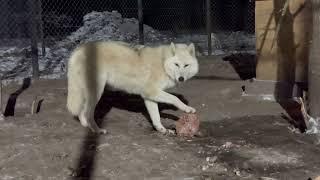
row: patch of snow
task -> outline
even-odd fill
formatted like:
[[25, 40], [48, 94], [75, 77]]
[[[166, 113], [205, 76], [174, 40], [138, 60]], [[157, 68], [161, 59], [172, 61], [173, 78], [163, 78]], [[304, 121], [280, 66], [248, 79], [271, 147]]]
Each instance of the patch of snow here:
[[320, 132], [320, 118], [315, 118], [309, 117], [309, 122], [308, 120], [310, 128], [306, 131], [306, 134], [319, 134]]
[[[83, 22], [84, 22], [83, 26], [66, 38], [73, 42], [77, 42], [82, 43], [91, 41], [104, 40], [118, 40], [138, 44], [139, 38], [138, 20], [134, 18], [123, 18], [120, 13], [116, 11], [108, 12], [109, 11], [101, 12], [95, 12], [95, 11], [85, 15], [83, 18]], [[166, 36], [162, 34], [158, 31], [147, 25], [144, 25], [144, 35], [145, 41], [149, 43], [153, 43], [157, 41], [166, 41]]]

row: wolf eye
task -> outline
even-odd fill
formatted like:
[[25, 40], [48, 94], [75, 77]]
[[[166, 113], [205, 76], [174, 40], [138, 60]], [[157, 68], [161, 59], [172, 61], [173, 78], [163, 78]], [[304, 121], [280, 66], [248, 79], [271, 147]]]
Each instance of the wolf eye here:
[[176, 66], [179, 67], [179, 64], [175, 63]]
[[184, 64], [184, 68], [188, 67], [190, 64], [186, 64], [185, 66]]

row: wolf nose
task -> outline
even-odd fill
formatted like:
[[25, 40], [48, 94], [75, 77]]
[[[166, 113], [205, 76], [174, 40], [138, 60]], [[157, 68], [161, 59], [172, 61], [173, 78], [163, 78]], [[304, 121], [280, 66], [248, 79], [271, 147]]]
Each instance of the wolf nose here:
[[178, 79], [180, 82], [184, 81], [184, 78], [183, 77], [179, 77]]

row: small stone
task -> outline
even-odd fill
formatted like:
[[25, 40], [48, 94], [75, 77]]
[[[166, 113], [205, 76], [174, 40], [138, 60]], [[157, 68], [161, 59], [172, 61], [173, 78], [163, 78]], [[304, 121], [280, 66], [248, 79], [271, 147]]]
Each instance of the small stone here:
[[206, 161], [210, 163], [212, 167], [213, 164], [213, 162], [214, 164], [217, 159], [217, 156], [212, 156], [214, 157], [206, 157]]
[[68, 176], [74, 177], [77, 176], [77, 173], [75, 169], [71, 167], [67, 167], [66, 171], [67, 171]]
[[213, 163], [219, 158], [216, 156], [212, 156], [214, 157], [210, 158], [211, 162]]
[[277, 180], [277, 179], [269, 177], [260, 177], [260, 180]]
[[240, 171], [241, 170], [235, 169], [234, 171], [235, 175], [240, 176], [241, 176]]
[[208, 165], [203, 165], [202, 167], [202, 171], [206, 171], [209, 167]]
[[215, 180], [213, 178], [209, 177], [205, 177], [204, 180]]
[[233, 144], [231, 143], [233, 142], [226, 142], [224, 145], [223, 143], [223, 147], [226, 148], [231, 148]]

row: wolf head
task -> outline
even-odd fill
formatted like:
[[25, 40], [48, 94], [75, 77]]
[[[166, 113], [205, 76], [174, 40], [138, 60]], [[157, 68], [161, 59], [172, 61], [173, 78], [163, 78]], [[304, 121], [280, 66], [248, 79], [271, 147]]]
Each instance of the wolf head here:
[[167, 48], [166, 57], [164, 64], [164, 68], [169, 77], [175, 81], [176, 82], [183, 82], [191, 78], [198, 73], [198, 61], [195, 55], [195, 47], [193, 43], [189, 45], [183, 44], [177, 44], [171, 43], [169, 47]]

